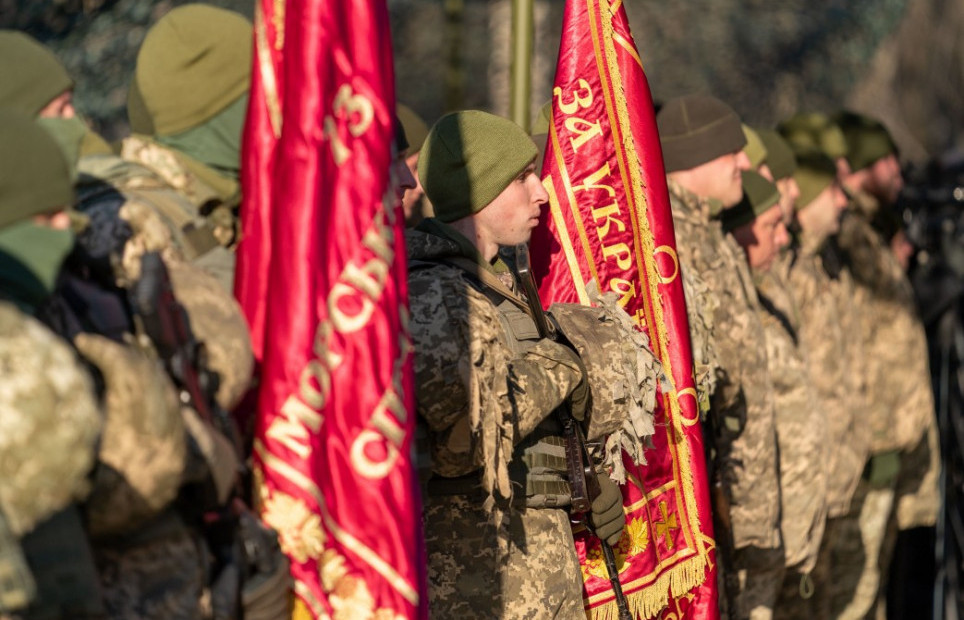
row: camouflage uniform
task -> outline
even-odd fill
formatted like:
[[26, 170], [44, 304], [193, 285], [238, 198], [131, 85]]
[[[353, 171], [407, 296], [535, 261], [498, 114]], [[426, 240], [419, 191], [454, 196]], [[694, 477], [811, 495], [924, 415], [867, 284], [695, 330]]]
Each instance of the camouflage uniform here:
[[[773, 391], [767, 366], [765, 336], [758, 312], [760, 305], [743, 251], [711, 216], [712, 205], [669, 180], [670, 193], [681, 269], [694, 271], [707, 286], [716, 303], [713, 313], [713, 344], [719, 364], [716, 386], [711, 403], [711, 416], [717, 429], [717, 461], [730, 503], [735, 568], [739, 573], [741, 615], [766, 618], [774, 603], [783, 571], [783, 554], [779, 526], [779, 496]], [[699, 315], [707, 312], [702, 309], [695, 309]]]
[[851, 211], [843, 220], [839, 240], [847, 266], [853, 274], [856, 291], [853, 303], [860, 311], [859, 331], [864, 345], [869, 397], [866, 418], [871, 428], [871, 461], [858, 489], [853, 509], [843, 524], [835, 552], [833, 612], [841, 618], [863, 618], [876, 604], [883, 579], [881, 568], [889, 565], [893, 545], [884, 540], [889, 521], [898, 517], [900, 529], [934, 524], [938, 508], [937, 473], [939, 464], [933, 396], [928, 365], [926, 338], [917, 314], [911, 285], [890, 249], [869, 222], [880, 206], [875, 198], [860, 192], [851, 203]]
[[773, 617], [782, 618], [813, 618], [799, 591], [815, 567], [826, 523], [828, 479], [826, 460], [829, 449], [826, 414], [811, 382], [807, 356], [799, 341], [800, 314], [789, 288], [789, 267], [795, 257], [794, 252], [787, 252], [766, 272], [755, 274], [761, 301], [767, 310], [760, 314], [767, 337], [767, 355], [775, 392], [777, 429], [780, 467], [781, 523], [787, 571]]
[[853, 296], [852, 284], [846, 271], [831, 279], [819, 251], [827, 240], [803, 233], [797, 258], [789, 272], [789, 284], [800, 315], [799, 341], [807, 356], [809, 374], [817, 400], [823, 410], [827, 447], [824, 454], [828, 485], [827, 490], [828, 521], [815, 565], [811, 574], [812, 597], [805, 599], [800, 596], [807, 583], [785, 584], [784, 594], [795, 603], [788, 608], [787, 617], [827, 617], [833, 585], [833, 548], [841, 530], [838, 522], [848, 511], [866, 459], [869, 436], [861, 414], [864, 408], [864, 393], [860, 341], [848, 319], [853, 316], [850, 307]]
[[[429, 607], [434, 618], [574, 618], [583, 616], [582, 581], [570, 527], [564, 490], [553, 484], [566, 460], [561, 445], [535, 456], [532, 449], [560, 434], [552, 413], [583, 379], [578, 361], [570, 350], [549, 340], [540, 340], [530, 317], [511, 302], [495, 303], [487, 294], [488, 289], [449, 261], [476, 257], [433, 220], [426, 220], [434, 234], [411, 230], [407, 233], [410, 267], [411, 331], [415, 346], [416, 397], [418, 413], [429, 429], [433, 475], [425, 501], [424, 517], [428, 555]], [[486, 494], [496, 495], [500, 518], [495, 523]], [[503, 272], [506, 283], [511, 285], [510, 274]]]

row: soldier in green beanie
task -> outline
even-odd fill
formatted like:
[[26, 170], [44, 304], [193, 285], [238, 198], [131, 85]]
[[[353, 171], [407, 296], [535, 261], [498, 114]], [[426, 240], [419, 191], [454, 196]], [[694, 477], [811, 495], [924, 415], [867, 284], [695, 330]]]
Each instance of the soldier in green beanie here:
[[[432, 471], [424, 501], [430, 607], [433, 617], [575, 618], [583, 615], [582, 580], [569, 523], [571, 493], [561, 452], [561, 426], [553, 411], [568, 399], [575, 419], [583, 419], [587, 404], [588, 380], [583, 363], [573, 350], [540, 336], [510, 270], [499, 256], [499, 249], [527, 242], [549, 197], [535, 173], [536, 146], [520, 127], [508, 120], [480, 111], [461, 111], [444, 116], [431, 128], [420, 153], [418, 175], [437, 214], [407, 232], [411, 317], [418, 415], [430, 431]], [[592, 520], [599, 535], [611, 541], [619, 539], [624, 521], [618, 487], [605, 475], [599, 476], [603, 493], [593, 505]], [[539, 475], [534, 478], [532, 464], [539, 462]], [[474, 369], [468, 374], [456, 372], [465, 366]]]
[[794, 214], [794, 206], [799, 193], [799, 189], [793, 176], [796, 169], [796, 158], [788, 143], [777, 131], [769, 129], [759, 129], [758, 133], [767, 151], [766, 157], [760, 168], [760, 172], [765, 178], [769, 173], [769, 178], [776, 184], [781, 196], [780, 203], [786, 226], [790, 227]]
[[743, 171], [744, 198], [737, 206], [725, 211], [722, 217], [723, 226], [744, 250], [751, 269], [761, 271], [768, 270], [783, 247], [787, 245], [789, 239], [780, 208], [780, 193], [776, 186], [755, 171]]
[[834, 556], [834, 611], [846, 617], [862, 617], [883, 609], [884, 588], [897, 530], [934, 525], [940, 501], [936, 482], [939, 469], [939, 450], [925, 334], [918, 313], [911, 285], [894, 249], [899, 248], [900, 234], [886, 239], [874, 225], [883, 210], [892, 209], [903, 185], [896, 144], [880, 120], [850, 111], [842, 111], [833, 116], [846, 141], [849, 172], [839, 176], [853, 198], [837, 239], [844, 263], [853, 277], [855, 288], [854, 302], [860, 309], [859, 329], [868, 361], [865, 365], [868, 399], [865, 417], [872, 433], [868, 473], [860, 482]]
[[234, 252], [240, 228], [237, 216], [240, 199], [239, 181], [241, 137], [246, 113], [252, 54], [252, 26], [245, 17], [232, 11], [201, 4], [186, 4], [174, 8], [150, 28], [139, 51], [128, 99], [128, 111], [133, 135], [121, 142], [120, 156], [149, 169], [188, 200], [187, 213], [174, 208], [159, 209], [159, 214], [169, 227], [175, 244], [190, 260], [218, 278], [229, 292], [233, 288]]
[[[780, 509], [773, 390], [767, 365], [765, 336], [759, 313], [760, 306], [746, 254], [731, 234], [723, 231], [719, 216], [743, 200], [743, 171], [752, 167], [744, 150], [746, 140], [738, 115], [730, 106], [715, 98], [703, 95], [689, 95], [665, 102], [657, 116], [674, 221], [681, 272], [690, 273], [684, 281], [691, 326], [706, 325], [702, 331], [690, 327], [695, 350], [715, 351], [715, 389], [708, 396], [713, 475], [718, 492], [714, 498], [726, 606], [732, 617], [766, 616], [773, 607], [783, 572], [783, 554], [779, 522]], [[702, 289], [704, 304], [696, 305]]]

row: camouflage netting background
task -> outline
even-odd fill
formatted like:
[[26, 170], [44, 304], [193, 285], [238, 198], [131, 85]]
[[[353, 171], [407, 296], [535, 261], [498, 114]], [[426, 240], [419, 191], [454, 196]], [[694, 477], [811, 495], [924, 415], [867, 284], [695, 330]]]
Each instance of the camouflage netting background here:
[[[749, 122], [767, 125], [798, 110], [832, 110], [844, 105], [882, 117], [893, 129], [907, 159], [919, 160], [964, 148], [964, 3], [954, 0], [786, 0], [782, 2], [755, 0], [625, 0], [626, 9], [657, 101], [693, 91], [710, 92], [730, 102]], [[388, 0], [396, 49], [398, 96], [431, 122], [446, 110], [463, 107], [485, 108], [505, 115], [508, 111], [510, 0]], [[147, 26], [181, 0], [0, 0], [0, 27], [24, 29], [51, 46], [78, 80], [77, 105], [111, 139], [126, 132], [125, 97], [135, 55]], [[533, 114], [548, 97], [558, 46], [564, 1], [535, 0], [535, 56], [533, 60]], [[252, 15], [252, 0], [217, 0], [210, 2]]]

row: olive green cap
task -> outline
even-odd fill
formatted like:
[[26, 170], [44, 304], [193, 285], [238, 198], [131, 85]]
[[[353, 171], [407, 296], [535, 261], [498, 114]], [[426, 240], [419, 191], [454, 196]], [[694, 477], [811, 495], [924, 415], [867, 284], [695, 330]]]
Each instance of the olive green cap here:
[[767, 150], [757, 131], [747, 125], [742, 124], [741, 127], [746, 139], [746, 145], [742, 148], [750, 161], [752, 168], [756, 169], [766, 160], [767, 154]]
[[847, 144], [839, 127], [829, 115], [818, 112], [799, 113], [779, 124], [777, 130], [786, 140], [797, 155], [818, 151], [833, 159], [846, 156], [847, 152]]
[[542, 105], [532, 124], [531, 135], [549, 135], [549, 126], [551, 118], [552, 108], [552, 100], [549, 100]]
[[50, 102], [63, 93], [73, 88], [74, 84], [63, 65], [52, 52], [30, 36], [18, 31], [0, 30], [0, 107], [16, 109], [34, 117]]
[[753, 221], [757, 217], [778, 204], [780, 197], [779, 189], [772, 183], [755, 171], [742, 171], [743, 191], [743, 198], [736, 206], [723, 211], [722, 223], [725, 230], [730, 231]]
[[780, 180], [790, 177], [796, 169], [797, 165], [794, 153], [787, 141], [776, 131], [771, 129], [758, 129], [757, 132], [767, 151], [765, 163], [769, 168], [775, 180]]
[[253, 29], [250, 22], [237, 12], [201, 4], [186, 4], [172, 10], [150, 28], [138, 53], [134, 77], [128, 99], [128, 110], [132, 129], [137, 133], [165, 136], [179, 133], [197, 126], [212, 118], [248, 91], [250, 80]]
[[668, 101], [657, 114], [657, 122], [664, 159], [666, 173], [690, 169], [725, 155], [741, 150], [746, 144], [739, 117], [731, 107], [718, 99], [705, 95], [688, 95]]
[[0, 113], [0, 229], [38, 214], [69, 206], [73, 200], [73, 192], [69, 169], [61, 148], [49, 133], [37, 124], [31, 116], [17, 110], [3, 109]]
[[419, 179], [434, 208], [436, 218], [447, 223], [481, 211], [497, 197], [538, 155], [538, 149], [523, 129], [509, 120], [483, 111], [468, 110], [451, 113], [442, 117], [430, 130], [422, 148], [418, 164]]
[[797, 168], [793, 175], [799, 187], [800, 192], [795, 205], [797, 210], [803, 209], [816, 199], [819, 194], [836, 181], [836, 165], [826, 154], [812, 152], [808, 154], [797, 156]]
[[420, 152], [423, 143], [428, 134], [428, 127], [421, 117], [410, 108], [404, 104], [398, 103], [396, 107], [396, 115], [402, 126], [408, 143], [408, 150], [407, 154], [410, 155]]
[[885, 126], [879, 121], [871, 117], [848, 111], [841, 111], [834, 118], [842, 132], [847, 145], [847, 159], [852, 171], [856, 172], [870, 166], [878, 160], [892, 154], [897, 155], [897, 148]]

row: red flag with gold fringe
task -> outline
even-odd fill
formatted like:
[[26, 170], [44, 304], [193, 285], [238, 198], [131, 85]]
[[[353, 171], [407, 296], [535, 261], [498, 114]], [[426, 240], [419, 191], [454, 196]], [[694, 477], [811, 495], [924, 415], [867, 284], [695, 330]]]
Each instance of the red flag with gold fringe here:
[[251, 326], [262, 365], [254, 450], [255, 493], [262, 519], [277, 530], [295, 580], [295, 618], [427, 618], [419, 497], [410, 455], [415, 422], [410, 339], [407, 329], [407, 282], [402, 218], [389, 174], [393, 159], [394, 75], [387, 7], [384, 0], [259, 0], [256, 7], [254, 75], [243, 159], [245, 237], [240, 248], [236, 289]]
[[[673, 223], [653, 105], [648, 85], [620, 0], [567, 0], [554, 86], [550, 127], [542, 174], [551, 200], [532, 242], [533, 261], [544, 303], [573, 302], [588, 304], [587, 286], [594, 280], [601, 291], [618, 293], [621, 305], [645, 333], [673, 385], [659, 395], [653, 449], [646, 451], [646, 465], [634, 465], [624, 453], [628, 474], [623, 490], [627, 527], [615, 550], [621, 584], [634, 617], [718, 618], [715, 552], [707, 475], [683, 290], [675, 248]], [[616, 604], [598, 542], [584, 531], [574, 532], [582, 566], [587, 613], [592, 620], [616, 618]]]

